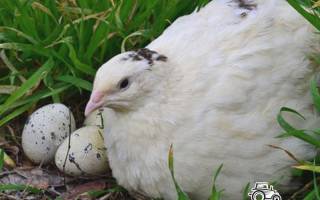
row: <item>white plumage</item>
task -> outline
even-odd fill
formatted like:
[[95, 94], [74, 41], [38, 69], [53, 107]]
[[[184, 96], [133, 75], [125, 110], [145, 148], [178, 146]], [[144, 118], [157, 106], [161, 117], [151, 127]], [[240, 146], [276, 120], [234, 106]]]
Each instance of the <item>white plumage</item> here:
[[312, 27], [283, 0], [262, 0], [248, 1], [214, 0], [198, 12], [179, 18], [158, 38], [142, 50], [123, 53], [111, 59], [98, 70], [94, 84], [94, 89], [86, 110], [86, 114], [101, 106], [107, 106], [113, 109], [105, 134], [105, 141], [108, 151], [109, 160], [113, 173], [119, 184], [132, 191], [139, 191], [149, 196], [175, 200], [176, 194], [168, 168], [167, 157], [170, 144], [174, 146], [175, 171], [177, 180], [183, 189], [194, 199], [207, 199], [210, 193], [213, 173], [220, 164], [224, 165], [218, 179], [218, 188], [225, 189], [223, 198], [232, 200], [241, 199], [243, 189], [248, 182], [252, 184], [257, 181], [277, 181], [284, 185], [290, 183], [290, 166], [295, 162], [283, 152], [266, 146], [272, 144], [286, 148], [300, 158], [311, 158], [315, 152], [307, 144], [294, 138], [279, 139], [274, 137], [282, 133], [276, 121], [276, 115], [282, 106], [292, 107], [306, 116], [308, 124], [300, 123], [291, 116], [291, 122], [301, 127], [312, 126], [317, 120], [315, 113], [311, 110], [312, 104], [309, 89], [309, 81], [316, 70], [309, 63], [306, 54], [311, 52], [314, 36]]

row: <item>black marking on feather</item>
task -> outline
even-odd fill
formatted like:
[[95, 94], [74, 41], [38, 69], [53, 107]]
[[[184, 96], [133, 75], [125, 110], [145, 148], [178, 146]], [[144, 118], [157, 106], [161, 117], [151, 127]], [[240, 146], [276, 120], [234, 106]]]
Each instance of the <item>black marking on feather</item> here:
[[146, 48], [141, 48], [143, 49], [140, 49], [137, 51], [136, 52], [138, 56], [141, 56], [148, 61], [149, 64], [153, 64], [154, 60], [153, 59], [153, 55], [157, 54], [157, 52], [150, 50]]
[[247, 15], [247, 13], [246, 12], [242, 12], [240, 15], [241, 18], [245, 18]]
[[247, 10], [252, 10], [256, 8], [257, 6], [257, 5], [253, 3], [248, 0], [237, 0], [238, 4], [239, 7]]
[[163, 55], [159, 55], [156, 59], [157, 61], [161, 61], [166, 62], [167, 61], [167, 57]]
[[158, 53], [157, 52], [146, 48], [143, 48], [128, 54], [128, 57], [125, 57], [121, 59], [125, 61], [128, 60], [135, 61], [139, 61], [146, 60], [149, 65], [152, 66], [156, 60], [157, 61], [165, 62], [167, 61], [167, 57]]

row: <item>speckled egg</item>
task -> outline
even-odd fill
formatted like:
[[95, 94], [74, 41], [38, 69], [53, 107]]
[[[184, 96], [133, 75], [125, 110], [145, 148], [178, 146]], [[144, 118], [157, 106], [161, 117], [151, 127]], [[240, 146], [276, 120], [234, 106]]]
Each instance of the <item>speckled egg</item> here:
[[[63, 172], [67, 174], [75, 176], [82, 175], [97, 175], [105, 173], [109, 167], [106, 154], [106, 150], [102, 134], [102, 130], [95, 126], [86, 126], [79, 129], [72, 133], [70, 139], [68, 138], [61, 144], [56, 153], [55, 158], [55, 162], [57, 167]], [[68, 152], [69, 141], [70, 143], [70, 148]], [[63, 166], [65, 162], [65, 167]]]
[[69, 109], [65, 105], [56, 103], [44, 106], [35, 111], [28, 119], [24, 127], [22, 135], [22, 145], [25, 155], [31, 160], [35, 163], [47, 163], [53, 160], [56, 151], [58, 147], [68, 136], [70, 131], [73, 132], [75, 129], [75, 121], [73, 115]]

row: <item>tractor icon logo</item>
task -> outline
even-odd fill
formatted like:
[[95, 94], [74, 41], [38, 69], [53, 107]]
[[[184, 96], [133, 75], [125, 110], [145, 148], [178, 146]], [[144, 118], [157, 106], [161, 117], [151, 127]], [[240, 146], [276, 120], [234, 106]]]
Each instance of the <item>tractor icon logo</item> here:
[[254, 188], [251, 189], [251, 192], [248, 193], [249, 197], [250, 195], [251, 200], [282, 200], [282, 199], [279, 193], [275, 190], [274, 190], [272, 185], [269, 186], [268, 182], [256, 182]]

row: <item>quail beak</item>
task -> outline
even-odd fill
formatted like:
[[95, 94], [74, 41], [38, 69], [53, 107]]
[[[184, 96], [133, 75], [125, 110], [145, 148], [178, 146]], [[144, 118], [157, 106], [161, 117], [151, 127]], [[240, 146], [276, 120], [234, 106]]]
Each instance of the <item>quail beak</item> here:
[[97, 91], [93, 91], [90, 97], [90, 99], [86, 106], [85, 111], [85, 116], [87, 116], [95, 110], [103, 106], [104, 102], [103, 101], [105, 94], [103, 92]]

